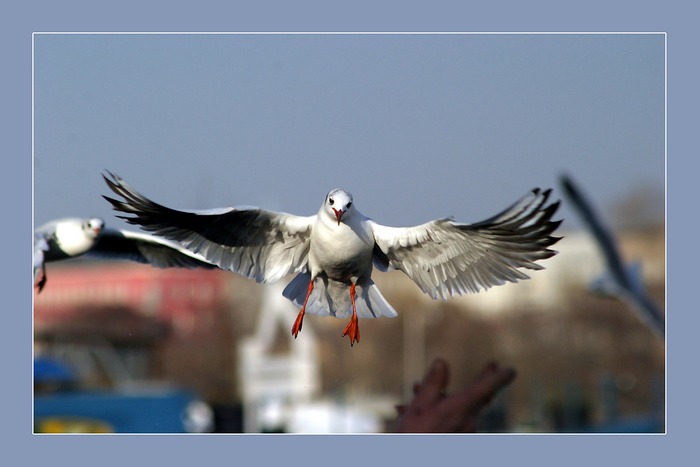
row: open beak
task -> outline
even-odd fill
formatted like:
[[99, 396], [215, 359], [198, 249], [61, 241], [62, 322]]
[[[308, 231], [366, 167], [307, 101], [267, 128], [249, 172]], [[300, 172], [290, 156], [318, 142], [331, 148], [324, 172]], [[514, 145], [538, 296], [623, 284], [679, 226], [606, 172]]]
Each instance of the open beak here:
[[341, 221], [342, 216], [344, 213], [345, 212], [341, 210], [337, 210], [333, 208], [338, 224], [339, 226]]

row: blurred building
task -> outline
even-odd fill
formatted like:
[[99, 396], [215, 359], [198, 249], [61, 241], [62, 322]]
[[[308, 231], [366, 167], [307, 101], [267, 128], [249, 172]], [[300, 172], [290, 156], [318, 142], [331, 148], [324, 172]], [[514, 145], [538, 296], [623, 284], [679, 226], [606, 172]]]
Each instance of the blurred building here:
[[[294, 311], [270, 312], [275, 305], [264, 292], [273, 289], [229, 272], [154, 268], [133, 263], [73, 261], [48, 265], [48, 283], [42, 294], [35, 294], [34, 317], [35, 354], [55, 357], [69, 364], [84, 384], [93, 387], [109, 387], [129, 381], [165, 381], [197, 393], [214, 408], [217, 431], [312, 431], [379, 431], [391, 428], [394, 405], [410, 397], [412, 384], [420, 378], [434, 357], [445, 357], [452, 369], [451, 388], [467, 385], [485, 362], [496, 359], [519, 370], [515, 383], [493, 403], [481, 426], [485, 431], [521, 431], [550, 432], [610, 430], [664, 431], [665, 371], [665, 344], [620, 301], [591, 295], [586, 285], [602, 272], [602, 262], [588, 235], [568, 232], [556, 246], [560, 254], [544, 263], [546, 270], [531, 273], [533, 279], [446, 301], [432, 301], [400, 272], [374, 274], [377, 283], [400, 317], [360, 321], [362, 341], [353, 347], [341, 336], [345, 320], [307, 315], [304, 328], [295, 341], [290, 334]], [[665, 241], [663, 228], [623, 233], [620, 243], [626, 258], [640, 260], [648, 287], [661, 309], [665, 308]], [[650, 415], [657, 424], [648, 425]]]

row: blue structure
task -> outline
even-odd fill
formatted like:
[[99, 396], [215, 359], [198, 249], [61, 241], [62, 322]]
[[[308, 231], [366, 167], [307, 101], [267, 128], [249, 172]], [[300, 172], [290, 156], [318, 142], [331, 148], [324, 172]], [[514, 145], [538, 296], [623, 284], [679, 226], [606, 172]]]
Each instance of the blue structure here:
[[34, 361], [34, 381], [35, 385], [34, 408], [34, 433], [185, 433], [198, 426], [193, 425], [201, 422], [192, 411], [198, 401], [191, 393], [180, 389], [169, 387], [150, 387], [126, 390], [106, 390], [102, 391], [77, 389], [79, 379], [71, 367], [55, 359], [44, 357], [37, 357]]
[[184, 391], [173, 389], [131, 392], [68, 391], [37, 395], [34, 400], [34, 433], [64, 433], [68, 432], [119, 433], [185, 433], [189, 405], [196, 400], [189, 394]]

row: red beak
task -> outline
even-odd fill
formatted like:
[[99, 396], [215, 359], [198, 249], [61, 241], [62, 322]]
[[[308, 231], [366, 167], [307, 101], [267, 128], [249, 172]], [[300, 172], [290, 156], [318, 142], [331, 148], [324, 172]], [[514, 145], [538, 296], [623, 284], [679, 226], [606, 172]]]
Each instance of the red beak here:
[[337, 210], [333, 208], [332, 208], [335, 214], [337, 219], [338, 225], [340, 225], [342, 214], [343, 216], [343, 211], [341, 210]]

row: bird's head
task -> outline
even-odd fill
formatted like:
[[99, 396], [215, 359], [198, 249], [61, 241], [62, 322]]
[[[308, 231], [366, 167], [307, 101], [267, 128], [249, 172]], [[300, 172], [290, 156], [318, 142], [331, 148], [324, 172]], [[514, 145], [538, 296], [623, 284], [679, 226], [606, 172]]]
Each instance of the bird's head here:
[[100, 234], [104, 228], [104, 221], [98, 218], [90, 218], [84, 222], [82, 227], [88, 236], [92, 238], [97, 238]]
[[330, 191], [326, 197], [324, 205], [324, 212], [325, 212], [340, 225], [342, 219], [346, 216], [353, 210], [353, 199], [350, 193], [342, 189], [335, 189]]

